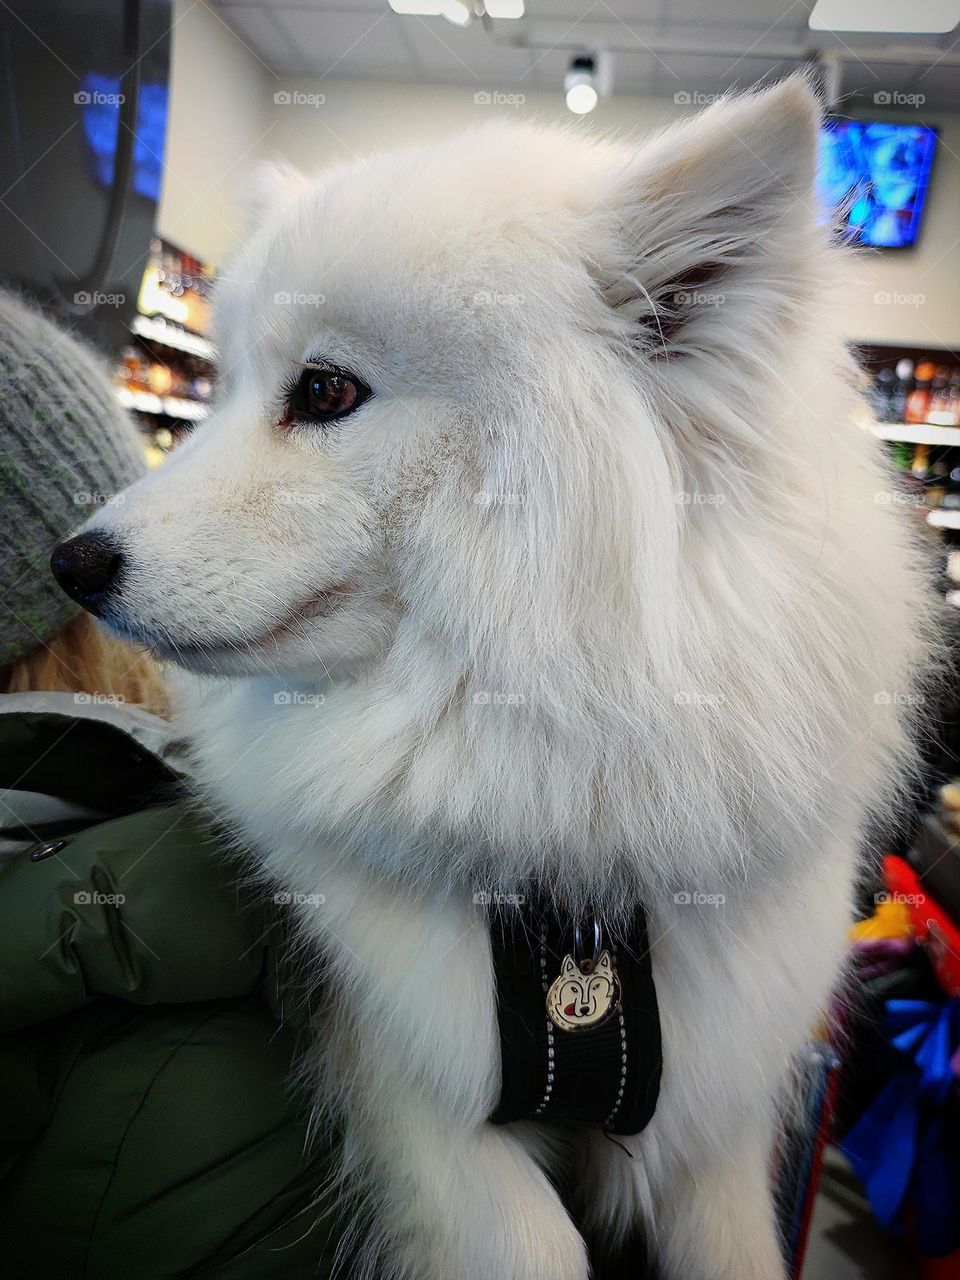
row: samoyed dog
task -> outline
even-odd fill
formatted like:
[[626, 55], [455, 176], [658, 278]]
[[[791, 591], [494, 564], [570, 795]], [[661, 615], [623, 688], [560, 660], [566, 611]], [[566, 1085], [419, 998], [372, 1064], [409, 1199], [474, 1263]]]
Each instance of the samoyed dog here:
[[[312, 179], [274, 167], [260, 185], [253, 232], [218, 291], [222, 378], [216, 409], [172, 460], [93, 517], [54, 557], [60, 580], [113, 630], [215, 681], [188, 715], [205, 795], [298, 906], [301, 928], [322, 958], [326, 1014], [316, 1048], [327, 1100], [345, 1128], [345, 1186], [372, 1209], [378, 1274], [417, 1280], [585, 1280], [591, 1267], [585, 1235], [623, 1241], [639, 1230], [667, 1280], [783, 1280], [768, 1172], [790, 1060], [824, 1006], [842, 963], [863, 819], [890, 795], [910, 737], [904, 717], [926, 657], [929, 610], [921, 551], [875, 440], [853, 423], [856, 396], [836, 317], [844, 263], [814, 207], [817, 98], [803, 78], [723, 101], [639, 147], [593, 140], [584, 132], [492, 123], [447, 142], [346, 164]], [[487, 903], [533, 884], [572, 918], [589, 908], [612, 930], [639, 901], [645, 906], [662, 1027], [664, 1080], [655, 1116], [643, 1133], [612, 1142], [602, 1131], [487, 1122], [499, 1096], [501, 1062]], [[557, 1193], [559, 1178], [576, 1184], [577, 1206]]]

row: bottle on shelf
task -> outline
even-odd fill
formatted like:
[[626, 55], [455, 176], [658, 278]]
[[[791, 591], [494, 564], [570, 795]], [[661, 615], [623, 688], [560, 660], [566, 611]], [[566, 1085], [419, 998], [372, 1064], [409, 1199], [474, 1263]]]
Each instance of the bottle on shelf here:
[[926, 444], [917, 444], [915, 447], [911, 467], [911, 471], [913, 475], [921, 479], [925, 478], [930, 468], [930, 446]]
[[914, 368], [913, 361], [905, 357], [897, 362], [895, 369], [896, 381], [890, 405], [891, 421], [896, 422], [905, 422], [907, 401], [910, 394], [914, 387]]
[[931, 390], [930, 404], [927, 417], [927, 422], [934, 425], [947, 426], [960, 426], [960, 370], [948, 370], [944, 365], [937, 369]]
[[892, 368], [887, 367], [880, 370], [875, 377], [871, 391], [871, 406], [875, 422], [880, 423], [891, 422], [892, 403], [896, 384], [896, 376]]
[[932, 384], [935, 374], [935, 366], [929, 362], [917, 364], [913, 389], [908, 393], [905, 406], [905, 422], [913, 424], [921, 424], [926, 422], [930, 405]]
[[931, 385], [926, 418], [926, 422], [935, 425], [949, 425], [946, 416], [947, 403], [949, 394], [949, 369], [945, 366], [937, 366]]

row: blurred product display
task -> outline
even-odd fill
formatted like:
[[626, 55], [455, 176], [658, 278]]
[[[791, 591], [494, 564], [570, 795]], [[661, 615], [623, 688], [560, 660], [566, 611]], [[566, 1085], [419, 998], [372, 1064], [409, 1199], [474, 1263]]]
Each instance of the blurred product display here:
[[148, 439], [147, 458], [155, 466], [206, 413], [216, 378], [216, 349], [208, 336], [210, 328], [210, 292], [215, 275], [197, 259], [163, 239], [154, 237], [137, 299], [137, 312], [130, 326], [130, 340], [119, 353], [112, 371], [119, 402], [133, 411]]

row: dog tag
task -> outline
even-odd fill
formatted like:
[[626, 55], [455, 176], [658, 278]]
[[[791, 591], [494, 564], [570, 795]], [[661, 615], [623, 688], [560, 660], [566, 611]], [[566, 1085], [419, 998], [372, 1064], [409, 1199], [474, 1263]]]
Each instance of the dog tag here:
[[572, 954], [565, 954], [560, 973], [548, 989], [546, 997], [546, 1010], [550, 1021], [561, 1031], [574, 1032], [600, 1026], [618, 1011], [620, 1003], [620, 983], [609, 952], [603, 949], [595, 965], [589, 962], [584, 968], [578, 965]]

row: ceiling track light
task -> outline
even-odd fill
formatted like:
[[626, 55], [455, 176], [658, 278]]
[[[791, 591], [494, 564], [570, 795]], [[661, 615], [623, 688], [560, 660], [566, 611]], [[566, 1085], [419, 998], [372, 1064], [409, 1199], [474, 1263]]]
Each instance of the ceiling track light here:
[[388, 0], [390, 8], [397, 14], [426, 17], [443, 16], [454, 25], [466, 27], [474, 16], [483, 19], [518, 19], [524, 16], [524, 0]]
[[574, 55], [568, 67], [564, 82], [566, 105], [571, 112], [578, 115], [586, 114], [594, 109], [601, 96], [608, 96], [611, 84], [611, 60], [606, 52]]

